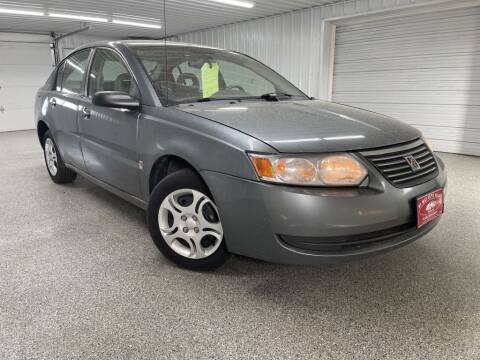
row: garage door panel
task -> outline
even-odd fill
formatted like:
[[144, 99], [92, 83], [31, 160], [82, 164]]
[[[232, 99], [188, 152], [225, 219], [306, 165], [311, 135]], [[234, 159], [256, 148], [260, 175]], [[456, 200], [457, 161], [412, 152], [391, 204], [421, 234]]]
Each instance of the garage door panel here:
[[466, 129], [460, 128], [441, 127], [435, 126], [417, 126], [424, 134], [428, 138], [437, 140], [454, 141], [474, 143], [478, 143], [480, 140], [480, 129], [467, 129], [470, 131], [463, 131]]
[[0, 104], [7, 108], [33, 108], [32, 104], [35, 100], [36, 93], [38, 90], [38, 86], [16, 86], [3, 88], [2, 87], [0, 99], [3, 99]]
[[54, 67], [45, 67], [45, 65], [30, 65], [26, 66], [22, 65], [0, 65], [0, 85], [4, 88], [10, 86], [26, 86], [33, 85], [38, 86], [39, 79], [44, 79], [44, 83], [47, 80], [50, 74]]
[[480, 70], [480, 51], [476, 52], [469, 52], [454, 55], [448, 54], [440, 56], [421, 55], [417, 56], [392, 56], [379, 53], [380, 58], [375, 58], [371, 56], [365, 59], [359, 58], [354, 58], [349, 60], [344, 58], [337, 59], [335, 63], [336, 74], [345, 73], [367, 73], [367, 74], [378, 71], [387, 72], [392, 76], [396, 74], [407, 77], [410, 71], [416, 75], [425, 71], [433, 71], [440, 76], [447, 77], [454, 79], [458, 76], [468, 77], [471, 75], [475, 77], [473, 80], [477, 81]]
[[469, 93], [453, 91], [426, 91], [412, 90], [406, 91], [378, 91], [374, 90], [366, 92], [364, 91], [343, 93], [341, 92], [336, 93], [335, 97], [336, 101], [347, 103], [354, 101], [358, 101], [364, 103], [380, 103], [395, 104], [399, 103], [420, 104], [436, 104], [441, 105], [445, 104], [456, 105], [469, 105], [480, 106], [480, 92], [467, 92]]
[[[35, 37], [34, 35], [25, 35], [25, 39], [22, 43], [22, 36], [18, 35], [15, 39], [17, 41], [0, 41], [0, 105], [5, 109], [0, 114], [0, 131], [8, 131], [28, 129], [32, 129], [35, 125], [33, 116], [34, 112], [35, 95], [37, 91], [46, 81], [52, 70], [52, 62], [49, 44], [45, 42], [33, 42]], [[41, 41], [44, 41], [44, 37], [38, 36]]]
[[370, 74], [363, 76], [353, 76], [341, 82], [334, 82], [334, 88], [336, 93], [362, 92], [367, 87], [373, 91], [409, 91], [414, 87], [419, 91], [431, 91], [432, 89], [444, 91], [466, 92], [473, 91], [477, 92], [480, 91], [480, 81], [469, 81], [466, 79], [453, 79], [431, 78], [432, 73], [422, 74], [420, 77], [411, 79], [402, 77], [396, 77], [392, 76], [387, 79], [381, 74]]
[[32, 129], [35, 127], [34, 117], [34, 113], [32, 108], [25, 108], [21, 109], [8, 109], [3, 113], [0, 112], [0, 117], [1, 131], [12, 131]]
[[450, 21], [456, 21], [460, 18], [464, 19], [470, 16], [480, 15], [480, 7], [473, 7], [466, 10], [464, 9], [459, 9], [446, 11], [425, 13], [400, 17], [388, 17], [384, 19], [379, 19], [375, 21], [367, 20], [360, 18], [353, 19], [340, 22], [337, 31], [339, 34], [372, 29], [376, 29], [396, 27], [405, 25], [408, 27], [417, 25], [420, 23], [426, 24], [430, 26], [437, 24], [445, 20]]
[[[371, 50], [374, 46], [376, 53], [385, 57], [398, 53], [398, 49], [402, 48], [402, 57], [423, 55], [440, 56], [450, 53], [469, 53], [473, 49], [480, 52], [480, 34], [472, 32], [462, 32], [446, 35], [427, 35], [409, 39], [404, 38], [400, 39], [390, 39], [375, 41], [366, 41], [353, 44], [339, 45], [335, 50], [338, 58], [342, 58], [343, 61], [371, 58]], [[449, 48], [445, 49], [444, 43], [448, 43]]]
[[436, 150], [457, 152], [476, 155], [480, 154], [480, 7], [367, 22], [361, 23], [357, 19], [353, 25], [337, 25], [333, 89], [333, 100], [340, 102], [386, 114], [419, 128], [428, 138], [433, 139]]
[[476, 128], [480, 129], [480, 123], [474, 119], [480, 119], [480, 107], [476, 106], [450, 105], [443, 105], [421, 104], [412, 106], [412, 104], [395, 104], [394, 106], [390, 104], [371, 104], [350, 102], [351, 105], [388, 115], [394, 118], [405, 122], [414, 126], [419, 126], [423, 125], [436, 126], [439, 124], [447, 124], [443, 126], [455, 128]]
[[454, 141], [440, 140], [431, 139], [432, 145], [436, 151], [471, 155], [480, 156], [480, 151], [477, 143], [463, 142]]
[[372, 28], [361, 29], [354, 31], [347, 31], [340, 29], [337, 33], [337, 43], [341, 45], [362, 41], [367, 37], [371, 40], [377, 40], [386, 39], [394, 37], [398, 38], [415, 36], [420, 32], [435, 34], [447, 34], [451, 32], [460, 32], [473, 30], [479, 27], [477, 14], [471, 14], [454, 17], [447, 17], [439, 20], [426, 18], [420, 22], [417, 21], [413, 22], [397, 23], [393, 25], [375, 26], [376, 34], [370, 34]]
[[0, 54], [3, 54], [0, 58], [0, 65], [37, 65], [40, 63], [51, 63], [51, 52], [48, 44], [44, 43], [22, 43], [0, 42]]

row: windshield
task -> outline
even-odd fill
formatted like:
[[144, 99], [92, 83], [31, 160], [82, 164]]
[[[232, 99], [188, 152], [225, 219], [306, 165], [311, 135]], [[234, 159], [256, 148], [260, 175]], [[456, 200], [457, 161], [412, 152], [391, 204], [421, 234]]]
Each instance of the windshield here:
[[[164, 105], [175, 105], [196, 102], [223, 100], [248, 100], [277, 101], [291, 99], [307, 99], [306, 95], [274, 71], [257, 61], [245, 55], [227, 51], [189, 46], [168, 45], [165, 49], [165, 45], [130, 45], [131, 49], [145, 68], [160, 99]], [[167, 55], [165, 59], [165, 50]]]

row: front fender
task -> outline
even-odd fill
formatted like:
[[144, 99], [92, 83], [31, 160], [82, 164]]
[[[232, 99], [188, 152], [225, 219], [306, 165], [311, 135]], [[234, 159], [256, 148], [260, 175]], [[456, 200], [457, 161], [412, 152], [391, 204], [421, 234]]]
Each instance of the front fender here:
[[143, 169], [141, 183], [142, 191], [147, 201], [149, 197], [149, 178], [151, 170], [157, 159], [167, 155], [173, 155], [181, 158], [189, 163], [199, 172], [206, 170], [225, 174], [246, 179], [257, 180], [257, 177], [245, 151], [268, 152], [276, 152], [273, 148], [257, 139], [236, 130], [209, 120], [179, 111], [174, 108], [156, 108], [144, 107], [139, 123], [137, 144], [139, 151], [139, 160], [143, 161]]

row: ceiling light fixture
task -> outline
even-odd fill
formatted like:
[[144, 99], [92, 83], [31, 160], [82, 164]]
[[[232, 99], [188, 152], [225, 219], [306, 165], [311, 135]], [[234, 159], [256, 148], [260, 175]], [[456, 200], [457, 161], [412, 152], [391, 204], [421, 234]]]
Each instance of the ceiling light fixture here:
[[25, 15], [40, 16], [44, 16], [45, 14], [46, 13], [36, 11], [32, 11], [20, 10], [14, 9], [0, 8], [0, 13], [10, 14], [19, 15]]
[[51, 17], [62, 18], [70, 19], [87, 21], [102, 22], [108, 22], [108, 19], [104, 18], [87, 16], [82, 15], [68, 14], [53, 13], [49, 13], [50, 18]]
[[133, 22], [129, 21], [119, 20], [114, 19], [113, 21], [112, 19], [112, 23], [118, 24], [125, 25], [140, 27], [151, 28], [156, 29], [160, 29], [161, 27], [161, 25], [152, 24], [146, 23]]
[[236, 0], [210, 0], [208, 1], [212, 1], [229, 5], [247, 8], [253, 8], [255, 5], [255, 3], [250, 1]]

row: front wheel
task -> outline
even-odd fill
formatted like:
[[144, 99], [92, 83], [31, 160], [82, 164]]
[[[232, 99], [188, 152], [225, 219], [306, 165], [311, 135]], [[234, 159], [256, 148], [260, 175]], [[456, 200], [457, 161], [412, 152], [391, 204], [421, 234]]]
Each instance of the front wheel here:
[[218, 210], [201, 178], [193, 171], [189, 169], [183, 169], [169, 175], [158, 184], [152, 193], [148, 208], [148, 223], [151, 236], [159, 250], [169, 259], [181, 267], [197, 270], [208, 270], [218, 268], [227, 260], [228, 256], [224, 241], [223, 228]]

